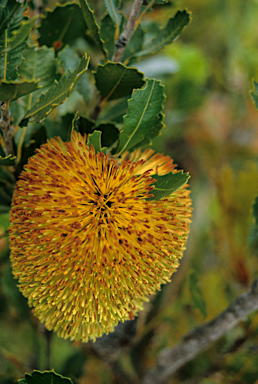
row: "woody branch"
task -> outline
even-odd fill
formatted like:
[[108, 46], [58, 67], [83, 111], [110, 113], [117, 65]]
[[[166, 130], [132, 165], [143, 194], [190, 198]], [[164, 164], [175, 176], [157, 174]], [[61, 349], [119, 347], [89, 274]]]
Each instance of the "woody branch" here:
[[227, 309], [212, 320], [199, 327], [192, 330], [191, 332], [184, 336], [180, 343], [176, 346], [167, 348], [160, 352], [157, 358], [157, 364], [153, 369], [147, 372], [146, 376], [142, 379], [142, 384], [162, 384], [167, 382], [168, 378], [186, 363], [196, 357], [196, 355], [205, 349], [212, 343], [217, 340], [227, 332], [235, 327], [240, 322], [246, 320], [249, 314], [250, 314], [258, 309], [258, 277], [253, 283], [248, 291], [237, 298]]

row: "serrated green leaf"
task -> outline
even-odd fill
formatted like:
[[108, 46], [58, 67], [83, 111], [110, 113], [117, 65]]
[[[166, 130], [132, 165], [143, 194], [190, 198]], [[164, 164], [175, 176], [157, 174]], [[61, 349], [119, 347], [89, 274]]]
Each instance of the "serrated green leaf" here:
[[1, 22], [0, 27], [0, 76], [3, 81], [15, 80], [17, 76], [17, 68], [23, 60], [22, 53], [27, 47], [27, 43], [28, 42], [24, 41], [13, 49], [7, 51], [8, 45], [8, 40], [13, 37], [13, 33], [18, 29], [19, 29], [22, 22], [28, 20], [28, 18], [22, 15], [26, 9], [26, 4], [21, 5], [13, 1], [9, 1], [6, 6], [3, 13]]
[[18, 381], [19, 384], [73, 384], [71, 380], [71, 379], [64, 377], [63, 376], [58, 374], [53, 371], [46, 371], [42, 372], [34, 370], [31, 374], [25, 374], [25, 378]]
[[169, 44], [170, 44], [181, 34], [184, 29], [189, 23], [191, 19], [189, 12], [185, 11], [178, 11], [174, 17], [170, 18], [165, 28], [161, 29], [159, 32], [151, 42], [139, 52], [134, 57], [138, 57], [152, 54], [164, 48]]
[[203, 296], [202, 292], [199, 287], [198, 284], [198, 279], [195, 272], [191, 272], [189, 276], [188, 277], [188, 281], [190, 294], [190, 298], [194, 308], [198, 309], [202, 314], [205, 318], [207, 316], [207, 312], [206, 303]]
[[72, 72], [68, 71], [59, 82], [55, 81], [54, 85], [50, 88], [46, 94], [42, 94], [40, 98], [37, 102], [27, 113], [24, 118], [24, 119], [32, 117], [31, 122], [42, 122], [54, 108], [64, 102], [71, 92], [76, 82], [80, 79], [87, 69], [89, 61], [86, 54], [85, 54], [81, 61], [80, 65], [76, 70]]
[[55, 59], [55, 52], [53, 48], [30, 46], [24, 53], [24, 62], [19, 66], [18, 71], [19, 78], [24, 78], [30, 81], [37, 79], [39, 79], [39, 84], [41, 88], [28, 95], [23, 97], [19, 100], [10, 102], [10, 106], [11, 114], [15, 125], [23, 124], [27, 125], [26, 120], [21, 124], [21, 121], [26, 114], [38, 100], [42, 93], [46, 93], [53, 84], [55, 80], [60, 78], [60, 75], [56, 73], [57, 69], [57, 59]]
[[38, 16], [34, 16], [34, 17], [28, 20], [23, 21], [20, 25], [19, 29], [13, 31], [12, 36], [8, 39], [7, 44], [6, 52], [7, 50], [7, 52], [14, 49], [20, 45], [25, 40], [26, 40], [31, 30], [35, 24], [37, 19], [38, 19]]
[[127, 67], [122, 64], [118, 63], [109, 62], [103, 65], [98, 65], [96, 73], [94, 74], [97, 88], [100, 92], [103, 98], [107, 100], [112, 100], [131, 95], [133, 89], [142, 87], [144, 83], [143, 74], [136, 69]]
[[133, 147], [144, 139], [145, 135], [152, 129], [158, 119], [163, 107], [164, 96], [163, 89], [164, 88], [159, 81], [147, 79], [147, 85], [144, 89], [133, 92], [132, 97], [128, 102], [128, 111], [124, 119], [124, 128], [120, 135], [120, 141], [118, 149], [119, 154]]
[[0, 100], [3, 101], [15, 100], [32, 92], [38, 89], [39, 89], [38, 81], [33, 81], [13, 82], [1, 82], [0, 80]]
[[26, 103], [26, 111], [31, 108], [31, 105], [34, 105], [40, 96], [42, 92], [46, 92], [52, 86], [54, 81], [60, 77], [56, 74], [57, 66], [57, 61], [55, 57], [55, 53], [53, 48], [31, 46], [25, 51], [24, 56], [25, 60], [20, 66], [18, 70], [19, 76], [24, 77], [28, 80], [39, 79], [39, 84], [41, 88], [28, 97], [23, 99]]
[[8, 155], [8, 156], [3, 158], [3, 157], [0, 156], [0, 165], [3, 166], [3, 165], [6, 166], [11, 166], [15, 165], [16, 157], [11, 156], [13, 155]]
[[95, 130], [92, 134], [89, 134], [88, 139], [88, 146], [93, 145], [93, 148], [94, 146], [96, 153], [97, 151], [100, 152], [101, 150], [101, 137], [102, 133], [99, 131]]
[[181, 171], [177, 173], [170, 172], [169, 174], [160, 176], [161, 175], [153, 175], [152, 177], [157, 181], [153, 183], [155, 185], [155, 189], [150, 192], [154, 196], [149, 198], [149, 200], [159, 200], [166, 197], [170, 195], [185, 184], [188, 180], [190, 176], [189, 175], [188, 173], [183, 173], [183, 171]]
[[40, 45], [45, 45], [49, 47], [53, 47], [58, 50], [67, 44], [72, 45], [76, 39], [85, 35], [87, 28], [84, 18], [82, 14], [81, 9], [78, 4], [72, 3], [67, 3], [65, 4], [59, 4], [52, 10], [48, 10], [48, 12], [42, 17], [41, 24], [38, 30], [41, 36], [38, 41]]
[[100, 36], [100, 28], [96, 21], [94, 16], [94, 12], [90, 9], [86, 0], [79, 0], [82, 12], [88, 28], [95, 43], [100, 50], [101, 50], [105, 57], [107, 57], [107, 54], [104, 47], [104, 44]]
[[131, 151], [139, 147], [143, 147], [143, 146], [151, 144], [153, 139], [157, 136], [159, 135], [161, 130], [164, 126], [163, 122], [164, 116], [161, 112], [157, 121], [156, 121], [154, 125], [147, 133], [142, 141], [138, 143], [133, 147], [132, 146]]
[[253, 205], [253, 213], [255, 220], [256, 225], [258, 226], [258, 196], [257, 194], [255, 201]]
[[106, 15], [101, 21], [100, 36], [103, 41], [104, 47], [107, 53], [107, 57], [110, 61], [112, 57], [114, 52], [115, 46], [115, 28], [114, 23], [110, 16]]
[[258, 110], [258, 83], [255, 81], [253, 81], [253, 85], [254, 85], [255, 92], [251, 91], [250, 90], [250, 94], [254, 103], [256, 109]]

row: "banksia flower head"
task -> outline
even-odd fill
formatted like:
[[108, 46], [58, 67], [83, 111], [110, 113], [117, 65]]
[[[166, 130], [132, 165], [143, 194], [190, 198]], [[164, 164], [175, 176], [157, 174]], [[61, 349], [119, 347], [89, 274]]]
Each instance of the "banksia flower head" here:
[[61, 337], [77, 340], [88, 341], [111, 331], [118, 322], [130, 319], [141, 309], [144, 302], [164, 283], [170, 281], [171, 274], [176, 270], [186, 244], [191, 214], [191, 201], [185, 185], [167, 197], [157, 201], [151, 200], [154, 180], [152, 176], [156, 174], [163, 175], [176, 171], [172, 160], [167, 156], [156, 154], [149, 150], [123, 154], [121, 158], [113, 158], [100, 152], [96, 153], [93, 147], [86, 144], [86, 138], [74, 131], [70, 142], [65, 143], [59, 138], [52, 139], [42, 146], [26, 165], [17, 183], [12, 202], [10, 234], [11, 259], [14, 276], [19, 280], [19, 288], [34, 309], [34, 313], [45, 325], [47, 329], [57, 331]]

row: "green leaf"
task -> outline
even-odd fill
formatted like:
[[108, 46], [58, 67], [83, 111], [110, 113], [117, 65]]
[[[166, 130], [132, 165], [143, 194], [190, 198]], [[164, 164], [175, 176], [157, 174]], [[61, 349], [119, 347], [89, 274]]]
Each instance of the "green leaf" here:
[[41, 36], [38, 41], [40, 45], [45, 45], [49, 47], [53, 47], [58, 50], [67, 44], [72, 46], [76, 39], [85, 35], [87, 28], [84, 18], [82, 14], [81, 9], [78, 4], [72, 3], [67, 3], [65, 4], [58, 4], [55, 9], [49, 10], [42, 18], [41, 24], [38, 30]]
[[119, 27], [122, 19], [121, 15], [118, 11], [120, 1], [118, 0], [104, 0], [107, 10], [115, 25]]
[[258, 110], [258, 83], [255, 81], [253, 81], [253, 85], [254, 85], [255, 92], [251, 91], [250, 90], [250, 94], [252, 98], [252, 99], [257, 110]]
[[31, 46], [25, 51], [24, 56], [25, 60], [20, 66], [18, 70], [19, 76], [24, 77], [29, 80], [39, 79], [39, 84], [42, 88], [26, 98], [22, 99], [26, 105], [26, 112], [36, 103], [42, 93], [47, 91], [53, 84], [55, 80], [59, 77], [56, 73], [57, 67], [57, 61], [55, 58], [55, 53], [53, 48]]
[[90, 9], [86, 0], [79, 0], [82, 12], [87, 25], [93, 39], [98, 48], [101, 50], [106, 58], [107, 54], [104, 48], [104, 43], [101, 38], [100, 35], [100, 28], [97, 23], [94, 16], [94, 12]]
[[24, 119], [32, 117], [31, 122], [42, 122], [54, 108], [64, 102], [71, 92], [76, 82], [80, 79], [87, 69], [89, 61], [86, 54], [85, 54], [81, 61], [80, 65], [76, 70], [72, 72], [68, 71], [59, 82], [55, 81], [53, 86], [50, 88], [46, 94], [42, 94], [40, 98], [37, 102], [27, 113], [24, 118]]
[[110, 105], [110, 103], [107, 107], [107, 105], [102, 109], [100, 114], [98, 118], [98, 121], [112, 121], [123, 124], [123, 117], [126, 113], [128, 108], [128, 102], [127, 98], [123, 98], [119, 100], [117, 100]]
[[208, 316], [207, 315], [206, 303], [203, 296], [202, 292], [199, 287], [198, 284], [198, 279], [195, 272], [193, 270], [188, 277], [188, 281], [190, 294], [191, 301], [194, 307], [195, 308], [199, 310], [204, 317]]
[[37, 19], [39, 19], [37, 15], [32, 18], [28, 20], [23, 21], [20, 25], [19, 29], [13, 31], [12, 36], [9, 38], [7, 42], [7, 46], [6, 50], [7, 52], [14, 49], [24, 42], [27, 38], [31, 30], [35, 24]]
[[101, 132], [96, 130], [91, 134], [89, 134], [88, 139], [88, 146], [93, 145], [94, 149], [95, 147], [96, 153], [97, 151], [100, 152], [101, 150], [101, 137], [102, 133]]
[[[60, 71], [61, 73], [67, 71], [69, 68], [72, 72], [73, 71], [77, 68], [80, 62], [80, 57], [71, 47], [67, 46], [62, 50], [60, 51], [58, 55], [59, 59], [59, 64]], [[80, 82], [77, 82], [76, 87], [77, 92], [78, 92], [82, 95], [84, 100], [86, 104], [90, 101], [91, 93], [90, 87], [87, 74], [86, 72], [81, 79]]]
[[189, 23], [191, 19], [189, 12], [185, 11], [178, 11], [174, 17], [170, 18], [165, 28], [161, 29], [155, 37], [147, 46], [143, 48], [143, 50], [134, 55], [138, 57], [152, 54], [164, 48], [169, 44], [170, 44], [181, 34], [184, 29]]
[[131, 151], [139, 147], [143, 147], [143, 146], [151, 144], [153, 139], [157, 136], [159, 135], [161, 130], [164, 126], [163, 122], [164, 116], [161, 112], [159, 115], [159, 117], [157, 121], [156, 121], [154, 125], [147, 133], [142, 141], [138, 143], [133, 147], [132, 146]]
[[4, 0], [1, 2], [0, 9], [0, 36], [2, 35], [5, 30], [6, 28], [7, 30], [8, 25], [12, 20], [12, 19], [19, 8], [21, 6], [17, 3], [19, 2]]
[[126, 61], [126, 62], [130, 61], [131, 58], [135, 57], [136, 53], [140, 52], [142, 50], [144, 38], [144, 33], [140, 25], [139, 25], [137, 29], [134, 33], [127, 46], [124, 53], [122, 60], [123, 62]]
[[103, 123], [99, 125], [95, 126], [95, 122], [91, 119], [80, 116], [75, 120], [75, 126], [76, 128], [82, 135], [86, 133], [88, 135], [97, 132], [97, 131], [101, 133], [101, 148], [108, 148], [111, 146], [118, 140], [119, 136], [119, 131], [117, 127], [113, 124], [111, 123]]
[[8, 0], [2, 0], [0, 6], [0, 36], [1, 34], [1, 30], [4, 17], [5, 12], [7, 7], [7, 4]]
[[48, 118], [44, 120], [44, 125], [46, 129], [47, 134], [47, 138], [50, 138], [56, 136], [60, 136], [63, 141], [70, 141], [71, 139], [71, 133], [72, 131], [75, 118], [74, 114], [67, 114], [63, 116], [61, 116], [61, 121], [59, 120], [53, 120]]
[[122, 19], [121, 15], [118, 11], [119, 5], [120, 5], [120, 1], [118, 0], [104, 0], [105, 2], [106, 7], [109, 14], [114, 23], [115, 27], [115, 34], [114, 36], [116, 41], [119, 36], [119, 32]]
[[46, 93], [53, 84], [56, 79], [61, 77], [57, 73], [57, 59], [55, 59], [55, 52], [53, 48], [30, 46], [24, 53], [24, 62], [19, 66], [18, 70], [19, 78], [24, 78], [30, 81], [35, 81], [35, 79], [40, 79], [38, 84], [42, 87], [17, 101], [11, 101], [10, 106], [11, 114], [15, 125], [25, 124], [26, 120], [21, 121], [31, 108], [38, 100], [42, 93]]
[[76, 121], [75, 122], [75, 126], [78, 128], [79, 132], [83, 135], [85, 132], [88, 136], [88, 134], [93, 132], [94, 130], [95, 125], [95, 121], [85, 117], [81, 116], [80, 115]]
[[13, 82], [1, 82], [0, 80], [0, 100], [3, 101], [15, 100], [32, 92], [38, 89], [39, 89], [38, 81], [36, 82], [32, 80], [33, 81]]
[[73, 384], [71, 380], [71, 379], [62, 376], [58, 374], [53, 371], [46, 371], [42, 372], [34, 370], [31, 374], [25, 374], [25, 378], [18, 381], [19, 384]]
[[71, 47], [67, 46], [65, 48], [61, 50], [58, 54], [59, 59], [59, 63], [65, 72], [66, 71], [69, 69], [72, 71], [73, 71], [77, 68], [80, 63], [80, 58], [79, 56]]
[[100, 92], [103, 98], [107, 100], [112, 100], [131, 95], [133, 89], [142, 87], [144, 83], [143, 76], [137, 69], [124, 66], [123, 64], [109, 62], [103, 65], [98, 65], [96, 73], [94, 74], [97, 88]]
[[110, 61], [112, 57], [114, 52], [115, 46], [115, 27], [113, 21], [109, 15], [107, 15], [101, 20], [100, 36], [103, 41], [104, 47], [107, 53], [107, 57]]
[[3, 166], [3, 165], [6, 166], [11, 166], [15, 165], [16, 159], [16, 157], [11, 156], [13, 155], [8, 155], [8, 156], [3, 158], [3, 157], [0, 156], [0, 165]]
[[26, 4], [21, 5], [15, 1], [8, 1], [8, 2], [4, 9], [0, 23], [0, 76], [3, 81], [15, 80], [17, 76], [17, 68], [23, 60], [22, 53], [27, 48], [27, 44], [26, 39], [20, 44], [14, 48], [7, 51], [8, 45], [8, 40], [12, 38], [15, 31], [19, 29], [22, 22], [29, 19], [23, 15], [26, 9]]
[[190, 176], [189, 175], [188, 173], [183, 173], [183, 171], [179, 171], [181, 172], [175, 173], [172, 172], [166, 175], [158, 176], [160, 175], [153, 175], [152, 177], [157, 181], [153, 183], [155, 184], [155, 189], [150, 193], [154, 195], [148, 199], [151, 200], [159, 200], [166, 197], [170, 195], [185, 184], [188, 180]]
[[163, 107], [164, 96], [163, 89], [164, 88], [159, 81], [147, 79], [147, 85], [144, 89], [133, 92], [132, 97], [128, 102], [128, 110], [127, 114], [124, 118], [124, 128], [120, 135], [120, 141], [118, 149], [119, 154], [133, 147], [144, 139], [146, 135], [153, 127], [158, 119]]
[[258, 196], [257, 194], [255, 201], [253, 205], [253, 213], [255, 220], [256, 225], [258, 226]]
[[108, 123], [103, 123], [95, 127], [96, 130], [101, 131], [102, 135], [101, 136], [101, 143], [102, 147], [106, 147], [108, 148], [110, 147], [118, 140], [120, 132], [119, 131], [114, 124]]

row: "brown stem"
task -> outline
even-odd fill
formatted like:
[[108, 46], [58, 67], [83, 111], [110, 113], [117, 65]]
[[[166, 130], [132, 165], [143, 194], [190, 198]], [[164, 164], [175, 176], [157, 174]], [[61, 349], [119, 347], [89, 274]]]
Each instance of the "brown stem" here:
[[115, 45], [116, 47], [115, 52], [112, 59], [113, 62], [120, 62], [122, 59], [125, 49], [131, 38], [134, 32], [137, 20], [143, 1], [144, 0], [134, 0], [134, 1], [128, 21], [126, 26], [124, 30], [120, 36], [118, 38]]
[[162, 384], [166, 382], [173, 373], [174, 373], [186, 363], [194, 358], [198, 354], [227, 332], [232, 329], [240, 322], [246, 320], [247, 316], [258, 309], [258, 277], [253, 283], [248, 291], [237, 298], [227, 309], [212, 320], [199, 327], [194, 329], [184, 337], [177, 346], [167, 348], [160, 352], [157, 358], [157, 363], [155, 367], [147, 373], [143, 379], [142, 384]]
[[10, 122], [10, 118], [9, 103], [7, 102], [0, 102], [0, 109], [1, 115], [0, 126], [2, 130], [4, 142], [5, 142], [5, 146], [3, 149], [6, 155], [13, 155], [14, 153], [12, 138], [13, 131], [12, 130]]

